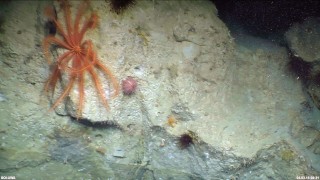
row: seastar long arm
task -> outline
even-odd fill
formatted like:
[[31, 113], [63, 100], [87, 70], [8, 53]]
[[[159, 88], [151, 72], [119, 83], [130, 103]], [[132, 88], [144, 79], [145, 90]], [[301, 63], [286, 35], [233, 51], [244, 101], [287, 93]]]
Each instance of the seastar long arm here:
[[113, 92], [112, 98], [116, 97], [119, 94], [120, 88], [116, 78], [115, 77], [109, 68], [108, 68], [101, 63], [97, 58], [96, 54], [93, 50], [93, 45], [91, 41], [87, 41], [88, 51], [89, 49], [88, 53], [90, 53], [92, 63], [93, 62], [95, 62], [95, 66], [96, 66], [103, 72], [104, 72], [111, 81], [112, 85], [114, 89], [114, 94]]
[[73, 74], [71, 74], [69, 78], [70, 81], [68, 83], [66, 87], [62, 93], [52, 106], [49, 110], [50, 111], [56, 108], [61, 101], [68, 95], [73, 86], [76, 79], [76, 76]]
[[88, 6], [88, 2], [84, 2], [82, 3], [81, 3], [79, 8], [77, 12], [74, 24], [74, 30], [75, 36], [78, 36], [79, 32], [79, 26], [81, 17], [85, 14], [84, 13]]
[[71, 53], [72, 52], [67, 52], [65, 53], [58, 58], [57, 63], [54, 67], [53, 73], [52, 73], [47, 82], [45, 86], [45, 91], [48, 92], [50, 88], [51, 90], [52, 88], [52, 94], [54, 94], [54, 92], [57, 81], [61, 76], [61, 66], [57, 65], [58, 64], [62, 61], [66, 59], [70, 59], [70, 57], [69, 57]]
[[89, 68], [88, 70], [94, 82], [96, 88], [98, 92], [98, 96], [99, 96], [103, 104], [106, 108], [108, 110], [110, 110], [110, 108], [105, 96], [104, 91], [103, 93], [102, 85], [97, 74], [94, 70], [93, 68]]
[[78, 109], [77, 113], [77, 117], [79, 117], [82, 115], [82, 111], [84, 106], [85, 88], [84, 90], [85, 85], [84, 80], [84, 73], [79, 73], [78, 77], [78, 81], [79, 95]]
[[82, 27], [77, 38], [81, 40], [82, 40], [83, 37], [85, 33], [88, 29], [92, 29], [96, 27], [98, 23], [98, 18], [97, 14], [93, 13], [92, 13], [90, 18], [88, 19], [84, 22]]
[[111, 71], [105, 66], [100, 62], [98, 60], [96, 63], [99, 68], [100, 69], [106, 74], [107, 74], [108, 77], [111, 81], [112, 85], [114, 89], [114, 92], [112, 96], [111, 96], [112, 98], [116, 97], [119, 93], [120, 88], [118, 82], [117, 84], [117, 80]]
[[69, 45], [70, 43], [70, 41], [67, 34], [65, 32], [62, 25], [61, 24], [57, 19], [55, 11], [53, 7], [52, 6], [48, 6], [45, 10], [44, 14], [46, 15], [49, 20], [54, 22], [55, 25], [58, 32]]
[[[66, 24], [67, 32], [69, 37], [72, 37], [73, 31], [71, 23], [71, 17], [70, 4], [69, 2], [65, 0], [61, 0], [61, 4], [60, 4], [64, 12], [65, 24]], [[72, 38], [70, 43], [74, 44], [74, 42]]]
[[53, 72], [50, 76], [46, 83], [44, 90], [47, 94], [51, 88], [52, 91], [52, 95], [54, 94], [55, 88], [57, 81], [61, 76], [61, 73], [58, 67], [59, 66], [55, 66]]
[[49, 49], [51, 44], [55, 44], [59, 46], [69, 50], [72, 49], [70, 45], [65, 42], [60, 40], [61, 39], [56, 38], [53, 36], [50, 36], [46, 37], [43, 41], [43, 42], [42, 46], [44, 51], [45, 57], [50, 65], [51, 63], [50, 55], [49, 53]]

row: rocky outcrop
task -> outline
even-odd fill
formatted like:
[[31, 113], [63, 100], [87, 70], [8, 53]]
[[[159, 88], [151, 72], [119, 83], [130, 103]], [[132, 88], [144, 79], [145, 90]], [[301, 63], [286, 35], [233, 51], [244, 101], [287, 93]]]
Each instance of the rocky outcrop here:
[[320, 51], [319, 53], [320, 45], [320, 19], [318, 18], [309, 18], [301, 23], [297, 23], [292, 26], [285, 34], [286, 39], [288, 44], [290, 48], [296, 55], [300, 57], [304, 60], [308, 62], [311, 62], [320, 61]]

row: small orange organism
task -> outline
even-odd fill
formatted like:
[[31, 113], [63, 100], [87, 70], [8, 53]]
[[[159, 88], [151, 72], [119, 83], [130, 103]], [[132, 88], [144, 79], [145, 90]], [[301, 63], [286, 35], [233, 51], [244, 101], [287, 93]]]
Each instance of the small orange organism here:
[[177, 123], [177, 121], [173, 115], [170, 115], [167, 120], [167, 124], [172, 127], [176, 127], [175, 126]]

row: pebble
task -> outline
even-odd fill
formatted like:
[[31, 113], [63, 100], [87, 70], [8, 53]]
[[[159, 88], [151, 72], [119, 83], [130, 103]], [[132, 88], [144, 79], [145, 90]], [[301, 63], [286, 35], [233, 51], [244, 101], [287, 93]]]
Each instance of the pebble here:
[[0, 102], [6, 101], [8, 99], [5, 97], [6, 96], [1, 93], [0, 94]]
[[126, 157], [124, 155], [125, 153], [123, 149], [119, 148], [117, 149], [113, 152], [113, 156], [115, 157], [122, 158]]

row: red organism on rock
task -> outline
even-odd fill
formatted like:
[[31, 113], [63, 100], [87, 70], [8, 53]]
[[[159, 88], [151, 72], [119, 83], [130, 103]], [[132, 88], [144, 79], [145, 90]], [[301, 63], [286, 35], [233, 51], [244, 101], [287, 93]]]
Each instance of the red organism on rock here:
[[126, 79], [122, 80], [122, 89], [124, 94], [126, 95], [130, 95], [134, 93], [137, 87], [137, 82], [133, 77], [129, 76]]

